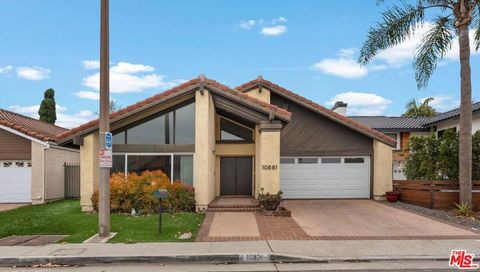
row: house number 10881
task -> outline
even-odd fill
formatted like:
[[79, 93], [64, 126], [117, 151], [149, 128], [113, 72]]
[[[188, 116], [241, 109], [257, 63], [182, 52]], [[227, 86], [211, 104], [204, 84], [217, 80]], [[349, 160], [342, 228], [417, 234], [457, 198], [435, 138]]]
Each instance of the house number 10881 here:
[[262, 165], [262, 169], [265, 170], [277, 170], [277, 167], [279, 166], [275, 165]]

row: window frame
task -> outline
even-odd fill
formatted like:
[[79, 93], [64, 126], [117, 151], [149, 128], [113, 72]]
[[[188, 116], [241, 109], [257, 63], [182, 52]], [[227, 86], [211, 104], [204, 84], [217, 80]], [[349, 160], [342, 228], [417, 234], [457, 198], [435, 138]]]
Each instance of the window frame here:
[[384, 132], [385, 135], [393, 139], [394, 138], [387, 134], [389, 134], [393, 135], [394, 133], [396, 136], [396, 145], [394, 149], [395, 150], [401, 150], [401, 133], [399, 132]]
[[192, 156], [193, 164], [193, 181], [195, 181], [195, 158], [194, 153], [190, 152], [183, 152], [165, 153], [151, 152], [153, 153], [139, 152], [141, 153], [135, 152], [113, 152], [112, 155], [125, 155], [124, 170], [125, 178], [129, 172], [127, 171], [128, 169], [128, 157], [129, 155], [136, 156], [170, 156], [170, 162], [171, 160], [170, 166], [170, 170], [171, 176], [170, 181], [172, 184], [175, 180], [174, 171], [174, 156], [177, 155], [181, 156], [181, 155], [185, 156], [190, 155]]
[[[254, 143], [255, 139], [255, 134], [253, 129], [240, 123], [225, 117], [221, 116], [219, 118], [218, 125], [219, 129], [218, 142], [221, 143], [244, 143], [249, 144]], [[222, 139], [222, 128], [221, 123], [222, 125], [222, 120], [224, 120], [231, 123], [250, 131], [251, 133], [251, 140], [239, 139], [241, 140], [234, 140]]]

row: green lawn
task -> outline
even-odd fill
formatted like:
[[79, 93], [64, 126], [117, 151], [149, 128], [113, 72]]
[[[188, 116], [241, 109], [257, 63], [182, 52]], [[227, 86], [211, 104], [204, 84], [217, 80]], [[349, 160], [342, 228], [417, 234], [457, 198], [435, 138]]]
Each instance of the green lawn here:
[[[42, 205], [28, 206], [5, 212], [0, 212], [0, 238], [11, 235], [52, 234], [70, 235], [63, 241], [72, 243], [81, 242], [95, 234], [97, 232], [98, 218], [97, 214], [82, 213], [78, 200], [63, 200]], [[193, 241], [199, 229], [204, 218], [203, 214], [188, 213], [184, 214], [163, 214], [163, 229], [162, 234], [158, 234], [158, 215], [134, 217], [123, 215], [111, 215], [111, 231], [119, 233], [110, 241], [128, 243], [143, 242], [166, 241]], [[187, 240], [179, 240], [178, 235], [189, 231], [193, 234], [191, 239]]]

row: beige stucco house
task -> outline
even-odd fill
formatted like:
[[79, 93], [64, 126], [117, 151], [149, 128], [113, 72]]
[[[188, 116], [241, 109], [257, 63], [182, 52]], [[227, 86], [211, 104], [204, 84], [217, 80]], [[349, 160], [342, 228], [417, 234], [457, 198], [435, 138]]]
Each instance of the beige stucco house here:
[[[173, 180], [180, 180], [195, 187], [197, 209], [204, 209], [215, 197], [237, 195], [257, 197], [263, 187], [265, 192], [275, 193], [282, 189], [285, 198], [305, 199], [318, 198], [379, 198], [392, 188], [392, 148], [397, 143], [391, 138], [319, 105], [260, 77], [234, 89], [201, 76], [111, 114], [110, 119], [113, 136], [113, 172], [140, 172], [146, 170], [161, 169]], [[79, 146], [81, 162], [81, 204], [84, 211], [92, 210], [90, 198], [98, 183], [98, 119], [58, 135], [59, 144], [67, 146]]]
[[0, 203], [24, 203], [41, 204], [53, 200], [65, 198], [64, 169], [64, 163], [79, 163], [80, 157], [78, 149], [57, 146], [55, 136], [66, 131], [66, 129], [6, 110], [0, 109]]

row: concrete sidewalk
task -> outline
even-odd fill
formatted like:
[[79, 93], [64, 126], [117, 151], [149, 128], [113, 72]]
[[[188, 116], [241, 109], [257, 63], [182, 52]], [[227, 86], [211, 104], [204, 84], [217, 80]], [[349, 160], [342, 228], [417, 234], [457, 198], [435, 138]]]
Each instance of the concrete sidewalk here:
[[120, 244], [54, 244], [36, 247], [18, 246], [0, 247], [0, 265], [26, 265], [50, 263], [76, 265], [127, 262], [132, 263], [249, 263], [290, 262], [372, 261], [395, 260], [448, 260], [451, 249], [464, 249], [479, 256], [480, 252], [480, 240], [355, 240], [333, 241], [323, 240], [321, 241], [262, 241], [240, 242], [210, 242], [188, 243], [154, 243]]

